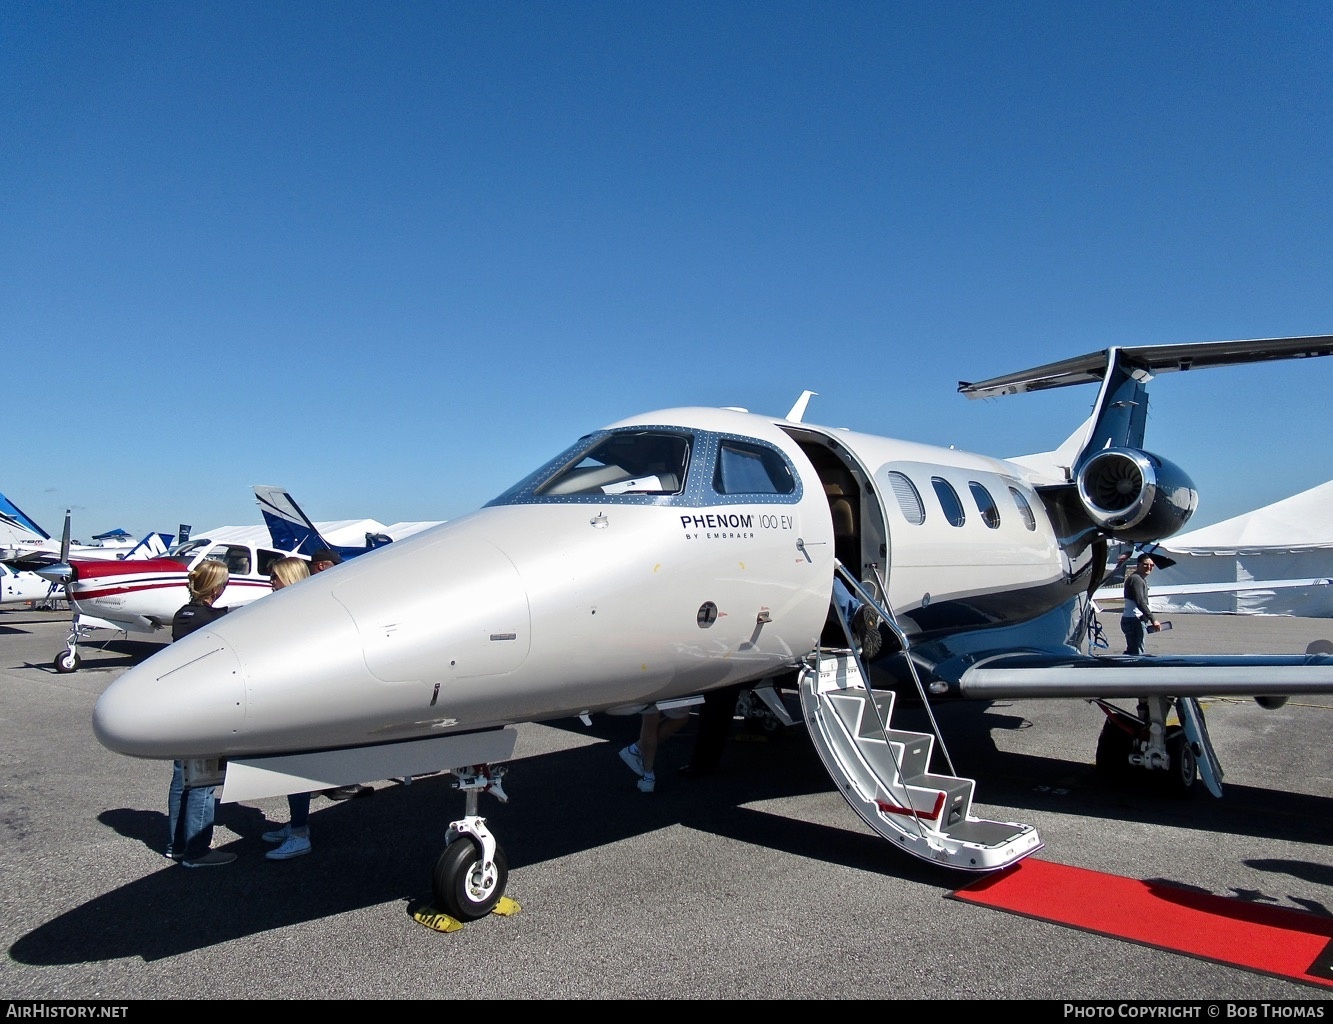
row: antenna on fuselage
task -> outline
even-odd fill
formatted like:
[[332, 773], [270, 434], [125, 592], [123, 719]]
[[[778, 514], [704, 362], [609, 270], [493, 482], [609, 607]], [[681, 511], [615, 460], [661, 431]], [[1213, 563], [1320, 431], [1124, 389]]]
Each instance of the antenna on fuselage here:
[[810, 398], [819, 394], [809, 390], [805, 390], [794, 404], [786, 416], [786, 420], [793, 422], [802, 422], [808, 403]]

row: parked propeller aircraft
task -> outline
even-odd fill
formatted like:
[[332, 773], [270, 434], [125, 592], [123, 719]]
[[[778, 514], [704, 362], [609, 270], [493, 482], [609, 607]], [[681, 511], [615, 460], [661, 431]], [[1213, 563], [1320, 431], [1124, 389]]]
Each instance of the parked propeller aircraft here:
[[[200, 561], [210, 558], [224, 562], [229, 568], [229, 583], [218, 605], [237, 608], [271, 592], [269, 570], [275, 560], [293, 554], [307, 557], [322, 548], [332, 547], [284, 489], [258, 484], [253, 489], [270, 533], [272, 547], [255, 543], [248, 531], [218, 530], [205, 537], [188, 539], [189, 527], [181, 527], [181, 541], [169, 549], [161, 544], [151, 556], [127, 556], [123, 563], [72, 557], [37, 570], [38, 575], [63, 589], [74, 615], [65, 648], [53, 661], [60, 673], [74, 672], [79, 666], [78, 644], [87, 643], [96, 631], [155, 633], [169, 628], [176, 611], [189, 600], [188, 574]], [[387, 536], [367, 533], [367, 547], [334, 547], [346, 559], [390, 541]], [[135, 553], [145, 550], [146, 540]]]
[[[1196, 489], [1181, 468], [1143, 449], [1148, 384], [1154, 373], [1333, 354], [1333, 336], [1114, 348], [959, 388], [972, 399], [1096, 381], [1101, 386], [1092, 417], [1064, 446], [1046, 455], [1008, 460], [805, 423], [807, 391], [785, 418], [729, 409], [680, 408], [634, 416], [587, 435], [477, 511], [345, 563], [218, 620], [119, 676], [96, 702], [93, 730], [107, 748], [136, 757], [187, 760], [189, 785], [222, 785], [223, 800], [238, 801], [446, 769], [466, 795], [465, 816], [450, 823], [431, 881], [437, 905], [463, 921], [487, 914], [505, 893], [508, 861], [477, 807], [483, 791], [505, 800], [501, 779], [515, 746], [517, 723], [635, 710], [737, 683], [758, 686], [794, 674], [808, 732], [840, 791], [867, 824], [908, 854], [964, 871], [988, 871], [1012, 864], [1043, 846], [1031, 825], [981, 819], [972, 812], [974, 781], [956, 777], [940, 737], [892, 727], [897, 689], [911, 687], [921, 699], [1051, 697], [1137, 700], [1137, 711], [1109, 710], [1097, 759], [1188, 791], [1200, 773], [1220, 795], [1220, 772], [1196, 697], [1243, 693], [1276, 702], [1289, 694], [1333, 691], [1333, 656], [1097, 657], [1080, 651], [1109, 541], [1159, 540], [1182, 528], [1197, 505]], [[883, 651], [867, 665], [839, 608], [827, 630], [836, 573], [884, 618]]]
[[188, 574], [201, 561], [210, 557], [226, 563], [229, 570], [229, 583], [218, 603], [235, 609], [271, 592], [268, 569], [274, 561], [291, 553], [221, 536], [196, 538], [173, 546], [159, 557], [118, 560], [73, 558], [37, 569], [36, 574], [62, 587], [73, 615], [65, 649], [55, 657], [54, 666], [61, 674], [76, 671], [81, 663], [78, 646], [90, 642], [98, 630], [110, 630], [119, 633], [156, 633], [169, 629], [176, 610], [189, 601]]

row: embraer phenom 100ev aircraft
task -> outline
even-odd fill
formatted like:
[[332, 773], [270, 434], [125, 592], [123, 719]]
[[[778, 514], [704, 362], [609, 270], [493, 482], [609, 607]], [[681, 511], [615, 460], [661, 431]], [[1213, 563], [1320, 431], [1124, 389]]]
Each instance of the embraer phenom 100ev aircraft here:
[[[505, 798], [499, 782], [514, 751], [517, 723], [635, 710], [735, 683], [762, 688], [791, 678], [813, 743], [850, 804], [869, 826], [908, 854], [968, 872], [1002, 869], [1042, 847], [1031, 825], [978, 818], [972, 811], [974, 781], [956, 777], [940, 738], [893, 727], [894, 697], [904, 687], [922, 699], [1066, 697], [1096, 699], [1107, 715], [1098, 761], [1188, 790], [1199, 776], [1220, 795], [1220, 772], [1197, 699], [1201, 695], [1252, 695], [1272, 705], [1291, 693], [1333, 692], [1333, 656], [1094, 657], [1081, 651], [1109, 541], [1157, 541], [1181, 529], [1197, 506], [1197, 491], [1183, 470], [1143, 448], [1149, 379], [1166, 371], [1333, 354], [1333, 336], [1114, 349], [959, 388], [969, 398], [1100, 382], [1093, 416], [1055, 453], [1012, 461], [804, 423], [808, 391], [785, 418], [727, 409], [684, 408], [641, 414], [588, 434], [478, 511], [357, 558], [230, 614], [150, 657], [115, 680], [95, 705], [93, 728], [105, 747], [135, 757], [188, 760], [191, 785], [223, 784], [223, 800], [244, 800], [440, 770], [450, 771], [467, 797], [464, 815], [451, 823], [431, 880], [437, 906], [466, 921], [494, 909], [507, 884], [507, 859], [477, 808], [481, 792]], [[867, 663], [841, 610], [829, 618], [836, 573], [883, 616], [881, 652]]]

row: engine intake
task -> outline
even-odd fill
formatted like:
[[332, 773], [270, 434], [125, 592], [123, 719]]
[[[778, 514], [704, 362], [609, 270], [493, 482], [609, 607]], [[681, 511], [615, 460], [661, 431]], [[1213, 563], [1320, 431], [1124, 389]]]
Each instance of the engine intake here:
[[1122, 540], [1144, 542], [1164, 539], [1179, 531], [1196, 511], [1198, 496], [1191, 480], [1179, 467], [1149, 452], [1127, 448], [1109, 448], [1099, 452], [1086, 462], [1077, 474], [1077, 491], [1086, 512], [1096, 525]]

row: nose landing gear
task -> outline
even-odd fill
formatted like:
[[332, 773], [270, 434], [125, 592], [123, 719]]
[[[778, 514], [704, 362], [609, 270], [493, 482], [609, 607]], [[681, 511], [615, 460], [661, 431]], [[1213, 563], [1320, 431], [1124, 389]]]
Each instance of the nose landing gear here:
[[458, 780], [453, 785], [466, 793], [466, 817], [450, 823], [446, 838], [446, 846], [432, 873], [432, 891], [436, 906], [461, 921], [477, 920], [491, 913], [501, 901], [507, 884], [508, 868], [506, 857], [477, 811], [480, 792], [489, 792], [502, 802], [509, 800], [499, 782], [506, 769], [487, 765], [477, 765], [454, 772]]

